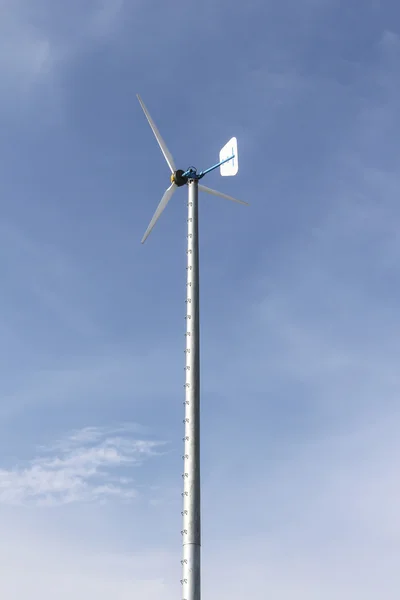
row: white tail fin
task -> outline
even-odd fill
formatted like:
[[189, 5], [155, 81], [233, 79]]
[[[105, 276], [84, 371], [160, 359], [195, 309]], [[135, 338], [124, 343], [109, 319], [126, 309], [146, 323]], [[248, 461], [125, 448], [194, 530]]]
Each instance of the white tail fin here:
[[233, 156], [233, 158], [220, 166], [220, 174], [223, 176], [233, 176], [237, 174], [238, 170], [238, 150], [237, 141], [236, 137], [232, 137], [227, 143], [220, 151], [219, 160], [221, 162]]
[[155, 136], [172, 174], [176, 171], [176, 168], [174, 160], [166, 145], [157, 128], [140, 96], [137, 93], [137, 97], [143, 110], [151, 128]]
[[142, 239], [142, 245], [149, 235], [156, 223], [162, 213], [167, 205], [173, 194], [176, 191], [177, 187], [174, 182], [165, 192], [157, 208], [147, 229]]
[[248, 205], [248, 203], [234, 198], [226, 194], [217, 191], [207, 187], [199, 184], [198, 189], [209, 194], [217, 196], [225, 199], [245, 205]]

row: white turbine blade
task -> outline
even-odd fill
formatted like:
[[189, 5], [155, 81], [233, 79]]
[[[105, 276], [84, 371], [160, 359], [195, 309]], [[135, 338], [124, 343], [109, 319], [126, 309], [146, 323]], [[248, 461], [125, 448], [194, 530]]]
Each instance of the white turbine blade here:
[[157, 221], [167, 205], [173, 194], [177, 188], [176, 184], [174, 182], [165, 192], [156, 210], [146, 231], [142, 239], [141, 243], [143, 244], [149, 235]]
[[137, 97], [143, 110], [151, 128], [155, 136], [163, 154], [172, 174], [176, 171], [176, 168], [174, 160], [165, 143], [158, 130], [147, 109], [139, 94], [137, 94]]
[[224, 198], [244, 205], [248, 205], [248, 203], [234, 198], [230, 196], [212, 189], [205, 186], [198, 184], [198, 189], [209, 194]]

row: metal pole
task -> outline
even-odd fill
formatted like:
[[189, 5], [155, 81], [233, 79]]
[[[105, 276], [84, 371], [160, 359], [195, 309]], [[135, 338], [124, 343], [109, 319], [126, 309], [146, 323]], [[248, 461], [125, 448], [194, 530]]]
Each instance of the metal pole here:
[[198, 231], [198, 180], [188, 180], [188, 224], [187, 247], [187, 284], [186, 307], [186, 345], [185, 354], [186, 358], [185, 371], [185, 417], [184, 421], [185, 429], [184, 445], [183, 502], [183, 528], [182, 532], [183, 544], [183, 555], [182, 596], [183, 600], [200, 600], [201, 595], [200, 586], [200, 557], [201, 535], [200, 498], [200, 371], [199, 304], [199, 254]]

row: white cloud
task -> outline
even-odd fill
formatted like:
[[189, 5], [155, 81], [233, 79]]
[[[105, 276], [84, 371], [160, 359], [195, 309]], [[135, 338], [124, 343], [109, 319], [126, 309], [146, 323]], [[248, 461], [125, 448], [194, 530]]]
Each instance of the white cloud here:
[[92, 333], [97, 331], [88, 314], [89, 310], [84, 310], [82, 300], [79, 295], [85, 287], [85, 277], [78, 265], [61, 249], [54, 244], [47, 244], [41, 239], [36, 239], [13, 222], [4, 219], [0, 225], [0, 242], [8, 248], [7, 257], [0, 261], [0, 265], [7, 279], [10, 293], [14, 299], [16, 292], [21, 285], [24, 289], [24, 295], [31, 297], [31, 305], [37, 304], [45, 309], [49, 313], [59, 318], [73, 328], [78, 330]]
[[0, 75], [10, 93], [23, 93], [32, 92], [34, 86], [48, 79], [56, 68], [60, 68], [63, 62], [70, 59], [88, 43], [92, 43], [116, 34], [123, 6], [123, 0], [98, 0], [89, 5], [72, 3], [65, 5], [45, 0], [35, 3], [24, 0], [3, 0], [0, 4]]
[[77, 502], [104, 501], [110, 497], [128, 500], [135, 497], [136, 493], [129, 469], [142, 464], [147, 459], [157, 454], [161, 442], [133, 439], [129, 428], [105, 429], [90, 427], [73, 433], [50, 447], [46, 452], [24, 464], [20, 464], [8, 469], [0, 469], [0, 503], [15, 505], [31, 504], [44, 506], [66, 504]]
[[4, 0], [0, 5], [0, 71], [3, 82], [7, 82], [7, 87], [11, 86], [15, 90], [15, 86], [22, 91], [26, 91], [51, 70], [54, 50], [53, 45], [48, 34], [45, 30], [33, 26], [30, 17], [30, 12], [27, 2]]
[[121, 19], [122, 12], [124, 5], [124, 0], [97, 0], [96, 7], [91, 16], [88, 27], [88, 31], [92, 36], [103, 38], [115, 34]]
[[[204, 490], [204, 594], [224, 599], [239, 599], [244, 593], [285, 600], [293, 598], [316, 600], [322, 597], [331, 600], [373, 600], [378, 597], [395, 600], [398, 595], [400, 576], [396, 558], [400, 550], [400, 523], [397, 509], [400, 500], [399, 469], [400, 444], [398, 438], [399, 410], [386, 410], [376, 421], [363, 422], [363, 414], [356, 423], [341, 424], [340, 431], [323, 435], [310, 432], [308, 437], [288, 438], [282, 442], [269, 439], [267, 425], [265, 439], [261, 445], [253, 434], [251, 442], [245, 433], [237, 449], [220, 457]], [[237, 477], [232, 481], [232, 461], [236, 466]], [[375, 380], [375, 392], [379, 395], [379, 380]]]
[[168, 585], [175, 579], [179, 586], [178, 577], [173, 576], [175, 562], [179, 564], [177, 559], [169, 553], [157, 551], [151, 552], [138, 550], [130, 553], [105, 552], [97, 548], [84, 539], [71, 541], [60, 526], [56, 534], [42, 523], [40, 529], [32, 523], [24, 523], [24, 528], [19, 524], [17, 519], [11, 524], [1, 517], [0, 521], [3, 534], [0, 544], [0, 559], [2, 566], [2, 576], [0, 580], [0, 596], [9, 600], [21, 600], [27, 597], [37, 600], [49, 600], [55, 597], [59, 600], [85, 600], [89, 598], [127, 600], [144, 597], [149, 600], [157, 600], [161, 598], [169, 600], [175, 597], [178, 586]]

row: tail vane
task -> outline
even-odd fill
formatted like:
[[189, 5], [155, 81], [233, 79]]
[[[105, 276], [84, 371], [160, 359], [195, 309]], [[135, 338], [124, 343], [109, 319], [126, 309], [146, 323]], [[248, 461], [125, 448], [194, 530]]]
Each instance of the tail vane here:
[[235, 176], [238, 172], [238, 146], [236, 137], [232, 137], [222, 149], [221, 149], [219, 157], [220, 163], [224, 163], [220, 167], [220, 174], [223, 176]]

